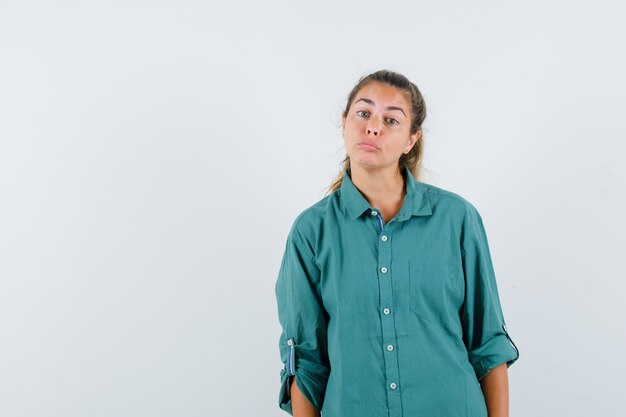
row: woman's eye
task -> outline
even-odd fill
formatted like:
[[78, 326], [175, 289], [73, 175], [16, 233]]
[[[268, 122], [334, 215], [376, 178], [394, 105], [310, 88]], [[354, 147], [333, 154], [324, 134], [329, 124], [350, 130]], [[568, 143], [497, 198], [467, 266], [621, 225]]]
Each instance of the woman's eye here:
[[[387, 118], [388, 123], [395, 125], [399, 124], [399, 122], [395, 119], [391, 118]], [[355, 113], [359, 116], [363, 115], [363, 117], [365, 117], [367, 113], [367, 111], [362, 110], [360, 111], [356, 111]]]

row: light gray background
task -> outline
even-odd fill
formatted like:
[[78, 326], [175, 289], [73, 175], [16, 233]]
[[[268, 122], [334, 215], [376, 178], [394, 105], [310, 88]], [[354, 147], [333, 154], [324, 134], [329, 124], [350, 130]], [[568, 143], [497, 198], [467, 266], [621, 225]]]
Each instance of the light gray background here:
[[626, 416], [623, 398], [625, 360], [624, 268], [626, 96], [623, 19], [626, 9], [619, 2], [477, 1], [384, 3], [362, 1], [336, 4], [283, 2], [211, 3], [196, 1], [52, 2], [0, 1], [0, 413], [1, 417], [44, 416], [284, 416], [278, 405], [280, 359], [274, 285], [288, 230], [297, 213], [319, 200], [337, 172], [344, 152], [339, 120], [348, 92], [361, 75], [383, 68], [401, 71], [417, 84], [427, 101], [425, 181], [456, 192], [475, 204], [485, 221], [506, 321], [521, 358], [509, 369], [511, 416]]

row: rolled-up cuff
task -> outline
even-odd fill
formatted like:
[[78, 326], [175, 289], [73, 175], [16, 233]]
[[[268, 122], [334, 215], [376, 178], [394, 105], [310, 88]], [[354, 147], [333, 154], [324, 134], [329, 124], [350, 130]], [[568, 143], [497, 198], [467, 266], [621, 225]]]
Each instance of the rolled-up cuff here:
[[281, 381], [281, 386], [279, 396], [279, 407], [293, 416], [291, 396], [290, 375], [295, 377], [298, 388], [311, 404], [321, 413], [324, 398], [329, 375], [329, 369], [323, 366], [300, 358], [292, 373], [287, 365], [280, 371]]
[[508, 369], [519, 357], [519, 351], [508, 335], [505, 329], [505, 333], [493, 337], [489, 341], [473, 351], [469, 352], [469, 360], [474, 370], [479, 381], [492, 369], [506, 362]]

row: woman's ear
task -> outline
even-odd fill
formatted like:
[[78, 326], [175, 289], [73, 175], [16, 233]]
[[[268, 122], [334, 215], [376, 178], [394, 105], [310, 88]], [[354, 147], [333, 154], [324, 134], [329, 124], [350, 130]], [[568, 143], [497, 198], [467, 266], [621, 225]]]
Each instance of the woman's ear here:
[[416, 133], [410, 136], [410, 142], [408, 147], [405, 153], [408, 153], [413, 147], [414, 146], [421, 136], [421, 130], [418, 130]]

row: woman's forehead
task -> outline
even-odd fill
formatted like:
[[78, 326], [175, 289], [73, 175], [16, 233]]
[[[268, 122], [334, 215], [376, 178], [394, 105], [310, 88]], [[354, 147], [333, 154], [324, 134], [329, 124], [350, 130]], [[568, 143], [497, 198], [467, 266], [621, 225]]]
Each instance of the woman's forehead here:
[[353, 103], [355, 103], [362, 100], [369, 104], [372, 104], [388, 106], [405, 107], [409, 102], [407, 96], [407, 92], [396, 87], [384, 83], [376, 82], [372, 82], [362, 87], [357, 93], [354, 98]]

